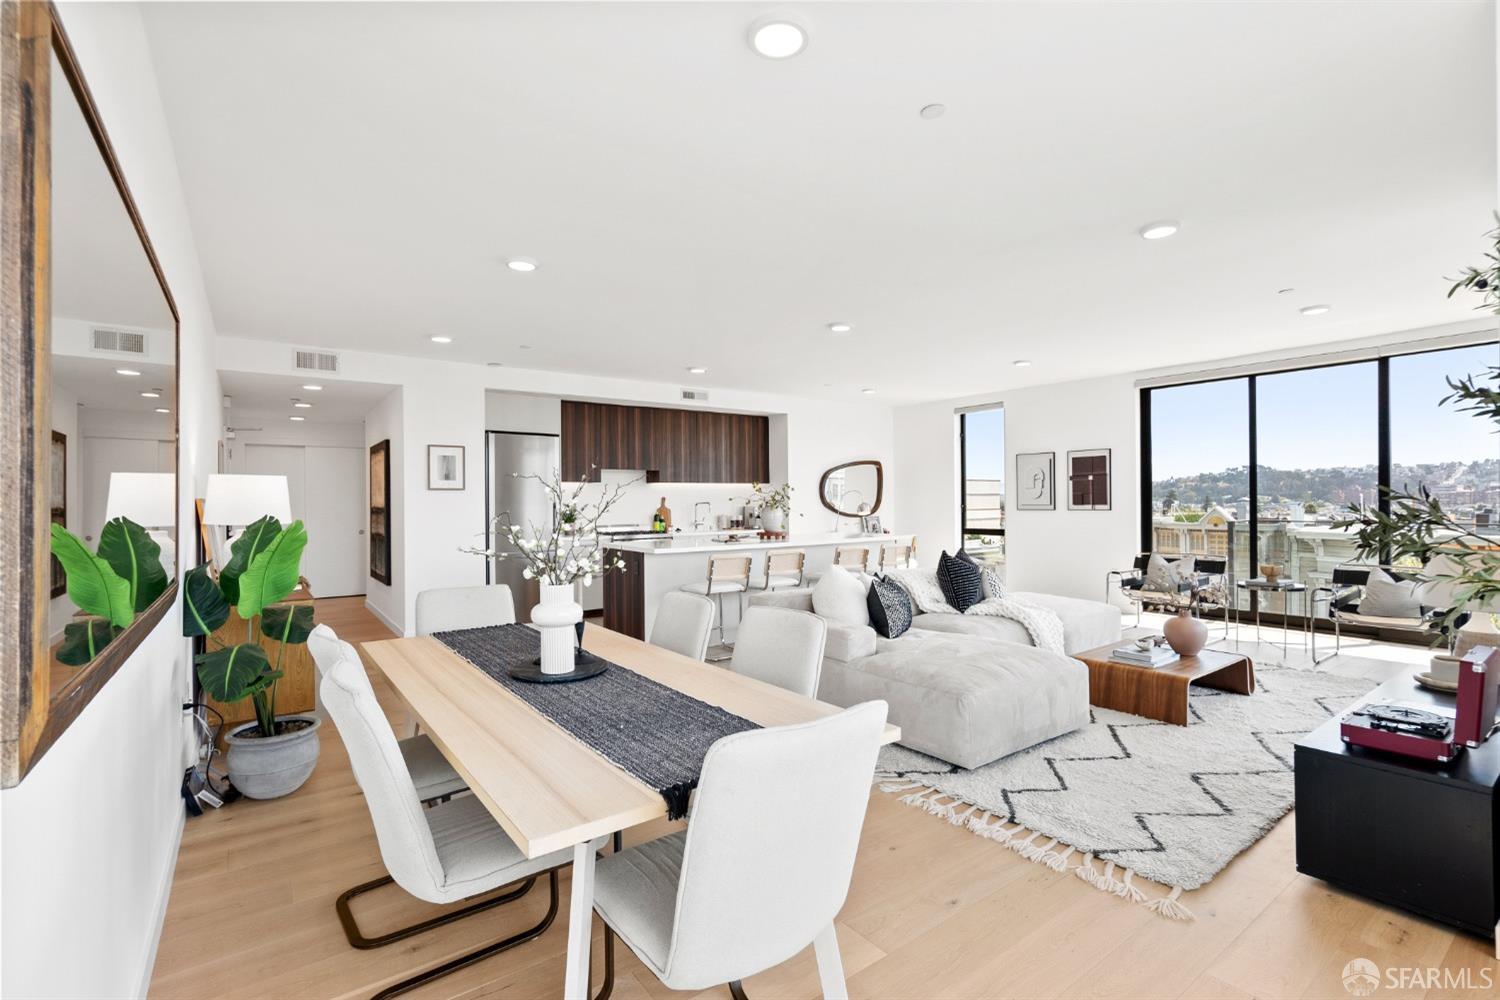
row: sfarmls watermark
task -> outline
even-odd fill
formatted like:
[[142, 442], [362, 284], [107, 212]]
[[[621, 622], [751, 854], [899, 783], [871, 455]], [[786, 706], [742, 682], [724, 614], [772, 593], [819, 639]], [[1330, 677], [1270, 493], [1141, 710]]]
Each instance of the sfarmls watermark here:
[[1370, 959], [1356, 958], [1343, 968], [1342, 981], [1347, 991], [1355, 997], [1369, 997], [1382, 987], [1393, 990], [1435, 989], [1444, 990], [1491, 990], [1494, 986], [1494, 974], [1488, 967], [1476, 969], [1448, 969], [1436, 967], [1388, 967], [1381, 971]]

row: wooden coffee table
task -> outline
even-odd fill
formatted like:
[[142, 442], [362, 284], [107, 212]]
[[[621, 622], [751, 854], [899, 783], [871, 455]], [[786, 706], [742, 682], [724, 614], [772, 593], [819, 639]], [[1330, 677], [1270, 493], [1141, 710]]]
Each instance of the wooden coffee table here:
[[1255, 687], [1253, 662], [1242, 654], [1206, 649], [1194, 656], [1185, 656], [1169, 666], [1154, 669], [1113, 661], [1109, 655], [1124, 643], [1117, 643], [1073, 655], [1088, 667], [1090, 678], [1090, 703], [1095, 706], [1129, 713], [1185, 727], [1189, 722], [1189, 686], [1195, 684], [1245, 695], [1253, 694]]

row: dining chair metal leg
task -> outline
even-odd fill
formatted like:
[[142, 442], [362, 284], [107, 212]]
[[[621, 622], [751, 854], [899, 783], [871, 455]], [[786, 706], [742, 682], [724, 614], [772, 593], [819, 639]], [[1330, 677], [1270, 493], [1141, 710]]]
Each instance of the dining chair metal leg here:
[[[549, 907], [543, 919], [535, 926], [499, 941], [467, 953], [395, 984], [375, 994], [372, 1000], [387, 1000], [485, 959], [535, 939], [545, 933], [556, 917], [559, 907], [558, 869], [554, 868], [548, 871], [550, 895]], [[534, 877], [527, 880], [526, 886], [535, 881]], [[473, 907], [463, 912], [473, 912]]]
[[351, 888], [339, 896], [336, 902], [336, 910], [347, 939], [351, 946], [361, 950], [378, 948], [405, 939], [433, 928], [445, 925], [474, 914], [514, 901], [527, 893], [535, 884], [537, 876], [528, 877], [514, 889], [499, 895], [375, 937], [365, 937], [349, 905], [354, 898], [392, 883], [393, 879], [388, 875]]
[[728, 988], [733, 1000], [749, 1000], [743, 988], [741, 981], [736, 980], [728, 983]]
[[[613, 989], [615, 974], [615, 936], [611, 927], [606, 923], [604, 927], [604, 962], [605, 966], [604, 977], [599, 993], [594, 995], [593, 1000], [609, 1000]], [[590, 917], [592, 925], [592, 912]]]

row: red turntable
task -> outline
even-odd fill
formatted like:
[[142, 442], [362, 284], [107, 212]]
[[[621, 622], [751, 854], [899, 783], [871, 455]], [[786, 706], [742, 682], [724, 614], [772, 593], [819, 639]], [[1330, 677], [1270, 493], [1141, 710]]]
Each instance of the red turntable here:
[[1500, 689], [1500, 651], [1487, 647], [1475, 647], [1461, 661], [1456, 711], [1449, 711], [1440, 706], [1406, 703], [1366, 704], [1351, 710], [1341, 721], [1341, 738], [1348, 744], [1444, 763], [1451, 761], [1467, 746], [1476, 748], [1487, 739], [1496, 726], [1497, 693]]

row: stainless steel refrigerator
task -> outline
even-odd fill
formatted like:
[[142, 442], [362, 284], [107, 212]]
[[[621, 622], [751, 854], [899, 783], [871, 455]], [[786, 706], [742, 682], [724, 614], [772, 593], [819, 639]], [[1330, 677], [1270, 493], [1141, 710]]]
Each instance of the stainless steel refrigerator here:
[[[550, 479], [560, 468], [560, 438], [554, 435], [500, 432], [490, 431], [487, 435], [488, 490], [486, 508], [486, 531], [490, 530], [494, 518], [508, 511], [512, 521], [523, 528], [531, 524], [544, 531], [548, 529], [555, 514], [554, 504], [543, 486], [534, 479], [518, 478], [516, 474]], [[513, 557], [491, 559], [488, 581], [510, 585], [514, 597], [518, 622], [528, 622], [531, 608], [539, 602], [539, 583], [523, 578], [524, 560]], [[493, 533], [487, 540], [487, 547], [503, 553], [516, 551], [508, 537]]]

